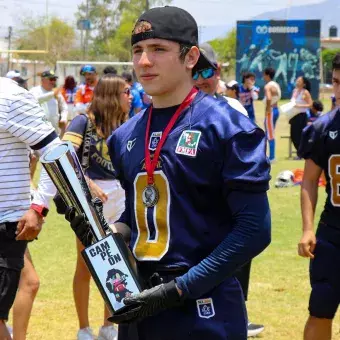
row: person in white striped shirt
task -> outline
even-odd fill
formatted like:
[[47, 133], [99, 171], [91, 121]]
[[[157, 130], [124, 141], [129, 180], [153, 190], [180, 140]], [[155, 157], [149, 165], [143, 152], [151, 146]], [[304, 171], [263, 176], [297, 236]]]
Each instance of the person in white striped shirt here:
[[[37, 192], [31, 204], [30, 194], [29, 147], [41, 153], [52, 144], [61, 142], [53, 127], [47, 120], [44, 112], [32, 94], [20, 87], [12, 79], [0, 78], [0, 340], [11, 339], [5, 324], [8, 318], [8, 313], [13, 303], [18, 286], [21, 271], [24, 261], [24, 254], [28, 241], [35, 239], [41, 230], [43, 218], [48, 212], [48, 197]], [[42, 172], [40, 180], [40, 188], [50, 186], [51, 182], [46, 173]]]

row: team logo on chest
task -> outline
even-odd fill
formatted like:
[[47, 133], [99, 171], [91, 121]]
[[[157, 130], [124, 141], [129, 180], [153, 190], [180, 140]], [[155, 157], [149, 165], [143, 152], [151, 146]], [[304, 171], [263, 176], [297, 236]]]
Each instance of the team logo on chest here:
[[207, 319], [213, 317], [215, 314], [215, 312], [212, 298], [208, 298], [204, 299], [200, 299], [196, 300], [197, 306], [198, 314], [200, 318], [205, 318]]
[[149, 140], [149, 150], [154, 151], [156, 150], [158, 144], [161, 139], [162, 135], [162, 132], [152, 132], [152, 133]]
[[329, 131], [329, 135], [332, 140], [333, 138], [333, 140], [337, 138], [338, 134], [338, 131]]
[[198, 146], [201, 134], [201, 132], [200, 131], [190, 130], [187, 130], [183, 131], [178, 141], [175, 152], [179, 154], [185, 155], [191, 157], [196, 157], [197, 153]]

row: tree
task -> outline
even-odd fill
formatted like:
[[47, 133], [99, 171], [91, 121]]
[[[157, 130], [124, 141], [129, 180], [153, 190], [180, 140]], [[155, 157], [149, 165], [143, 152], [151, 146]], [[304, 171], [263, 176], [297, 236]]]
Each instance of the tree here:
[[218, 60], [223, 63], [229, 61], [230, 65], [228, 69], [229, 71], [235, 69], [236, 51], [236, 30], [235, 28], [228, 32], [225, 38], [218, 38], [213, 40], [209, 42], [212, 47], [215, 51], [217, 55]]
[[78, 8], [77, 19], [84, 19], [88, 17], [91, 22], [91, 31], [88, 42], [89, 46], [89, 54], [91, 58], [124, 61], [131, 60], [131, 51], [130, 40], [133, 27], [138, 17], [149, 7], [167, 4], [171, 0], [88, 0], [88, 10], [87, 3], [82, 3]]
[[332, 62], [337, 53], [340, 53], [340, 49], [323, 49], [321, 53], [322, 61], [323, 65], [323, 82], [326, 83], [331, 83], [332, 79]]
[[23, 58], [33, 60], [42, 60], [53, 68], [57, 60], [67, 59], [68, 57], [75, 48], [75, 36], [76, 38], [75, 30], [65, 22], [55, 17], [53, 17], [48, 25], [44, 24], [43, 18], [33, 19], [28, 19], [23, 22], [24, 29], [19, 32], [19, 37], [15, 43], [16, 49], [23, 50], [44, 50], [48, 48], [48, 54], [20, 54], [20, 58]]

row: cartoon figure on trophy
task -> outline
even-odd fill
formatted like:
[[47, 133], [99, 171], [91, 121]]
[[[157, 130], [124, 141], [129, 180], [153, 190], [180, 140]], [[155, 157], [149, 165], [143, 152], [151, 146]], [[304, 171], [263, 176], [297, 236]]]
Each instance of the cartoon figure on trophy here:
[[110, 293], [114, 294], [116, 301], [120, 303], [124, 298], [129, 296], [133, 293], [131, 291], [127, 289], [127, 279], [128, 275], [123, 273], [122, 271], [116, 269], [112, 269], [108, 271], [106, 281], [106, 286], [110, 292]]

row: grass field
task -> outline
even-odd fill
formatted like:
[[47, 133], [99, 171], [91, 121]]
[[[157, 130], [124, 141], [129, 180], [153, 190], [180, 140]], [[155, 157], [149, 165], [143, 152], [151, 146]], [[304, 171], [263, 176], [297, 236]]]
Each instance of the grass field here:
[[[301, 233], [301, 223], [299, 201], [299, 187], [283, 189], [276, 189], [272, 186], [269, 193], [272, 215], [272, 242], [265, 252], [253, 261], [248, 306], [249, 317], [252, 322], [265, 324], [265, 330], [258, 338], [269, 340], [292, 340], [301, 339], [304, 326], [308, 313], [307, 308], [310, 289], [308, 274], [308, 261], [297, 256], [297, 246]], [[41, 280], [41, 286], [33, 309], [28, 336], [29, 340], [45, 339], [54, 340], [74, 340], [77, 330], [77, 319], [72, 296], [72, 281], [75, 264], [75, 240], [72, 231], [63, 218], [57, 215], [53, 207], [38, 241], [32, 243], [29, 247], [37, 270]], [[276, 131], [277, 141], [277, 161], [272, 167], [272, 179], [282, 170], [290, 170], [303, 167], [303, 161], [288, 160], [287, 140], [279, 137], [289, 133], [289, 126], [284, 116], [280, 117]], [[103, 302], [93, 283], [90, 305], [90, 313], [91, 325], [96, 332], [102, 323], [103, 313]], [[264, 105], [260, 101], [256, 106], [259, 125], [262, 126]], [[320, 188], [318, 216], [325, 200], [324, 190]], [[334, 331], [334, 339], [340, 339], [338, 317]], [[331, 103], [326, 102], [326, 109]]]

